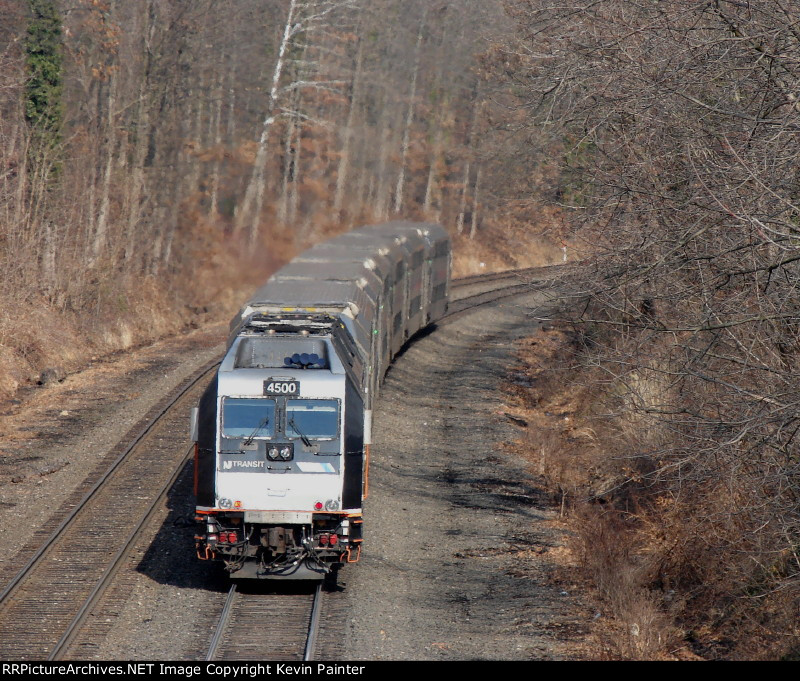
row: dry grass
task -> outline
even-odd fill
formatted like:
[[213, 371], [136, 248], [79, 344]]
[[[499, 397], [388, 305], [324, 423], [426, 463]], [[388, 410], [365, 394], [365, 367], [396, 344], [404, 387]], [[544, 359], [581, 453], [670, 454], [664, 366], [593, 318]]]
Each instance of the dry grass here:
[[77, 365], [84, 350], [75, 321], [55, 312], [46, 300], [38, 296], [26, 301], [0, 290], [0, 397], [12, 395], [19, 386], [38, 380], [40, 371], [47, 367], [61, 367], [64, 371]]
[[650, 548], [634, 508], [623, 509], [634, 502], [630, 497], [620, 504], [621, 495], [632, 475], [616, 456], [620, 447], [619, 432], [614, 438], [605, 423], [594, 416], [598, 395], [587, 375], [575, 373], [575, 360], [581, 349], [576, 339], [568, 330], [556, 327], [540, 332], [520, 346], [519, 357], [523, 365], [512, 374], [509, 389], [509, 410], [525, 419], [529, 425], [515, 449], [530, 461], [531, 468], [551, 495], [574, 537], [570, 550], [588, 584], [592, 585], [598, 601], [598, 610], [606, 616], [598, 620], [593, 633], [596, 649], [604, 651], [602, 656], [612, 659], [674, 659], [680, 646], [680, 635], [664, 596], [649, 588], [652, 575]]
[[517, 268], [545, 266], [562, 262], [563, 254], [560, 245], [552, 239], [522, 226], [506, 223], [488, 226], [471, 240], [466, 234], [453, 236], [453, 276], [458, 277]]
[[237, 259], [235, 248], [224, 249], [219, 246], [220, 228], [197, 221], [191, 271], [176, 271], [156, 277], [144, 276], [134, 279], [125, 279], [97, 268], [78, 274], [55, 295], [47, 296], [22, 282], [6, 280], [0, 287], [0, 399], [11, 398], [19, 387], [40, 382], [43, 376], [59, 379], [86, 365], [89, 360], [145, 344], [202, 324], [226, 319], [234, 314], [241, 302], [276, 266], [272, 259]]
[[587, 504], [576, 504], [573, 509], [573, 525], [577, 527], [575, 551], [585, 572], [591, 579], [600, 596], [613, 617], [613, 625], [605, 629], [597, 629], [596, 634], [603, 649], [614, 659], [646, 660], [669, 659], [674, 651], [679, 648], [680, 634], [667, 610], [664, 596], [648, 588], [650, 569], [647, 559], [647, 546], [640, 543], [641, 537], [637, 530], [635, 517], [612, 509], [602, 510]]
[[526, 458], [575, 538], [570, 547], [572, 557], [596, 595], [599, 611], [608, 616], [596, 620], [594, 649], [602, 649], [604, 658], [623, 659], [797, 659], [800, 637], [797, 610], [800, 596], [791, 576], [797, 573], [798, 558], [785, 528], [780, 527], [754, 467], [727, 468], [724, 460], [686, 494], [656, 473], [662, 464], [654, 452], [667, 451], [668, 434], [634, 408], [653, 406], [663, 399], [664, 387], [659, 376], [635, 375], [625, 384], [602, 382], [594, 369], [582, 365], [583, 347], [568, 329], [555, 327], [540, 332], [520, 345], [520, 365], [511, 371], [507, 410], [529, 424], [513, 449]]

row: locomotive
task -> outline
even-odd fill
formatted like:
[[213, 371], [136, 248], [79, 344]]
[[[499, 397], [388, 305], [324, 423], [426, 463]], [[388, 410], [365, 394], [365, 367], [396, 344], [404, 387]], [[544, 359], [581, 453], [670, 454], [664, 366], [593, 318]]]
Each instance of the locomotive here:
[[200, 559], [222, 560], [232, 579], [321, 579], [344, 564], [359, 561], [363, 539], [362, 501], [367, 495], [373, 405], [392, 358], [415, 333], [445, 314], [450, 284], [451, 247], [447, 232], [437, 224], [398, 221], [360, 228], [308, 249], [275, 273], [241, 309], [231, 322], [227, 350], [215, 376], [192, 412], [192, 438], [195, 443], [196, 551]]

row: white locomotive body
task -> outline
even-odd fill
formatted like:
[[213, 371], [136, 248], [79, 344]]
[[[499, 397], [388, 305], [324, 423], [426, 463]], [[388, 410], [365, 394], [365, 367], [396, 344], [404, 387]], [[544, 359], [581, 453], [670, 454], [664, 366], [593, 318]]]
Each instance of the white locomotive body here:
[[320, 579], [338, 565], [359, 560], [362, 541], [362, 501], [367, 492], [372, 409], [381, 381], [393, 356], [414, 333], [440, 317], [446, 309], [450, 274], [450, 243], [446, 231], [438, 225], [404, 222], [360, 228], [308, 250], [274, 274], [233, 319], [227, 353], [193, 415], [196, 511], [202, 529], [196, 536], [198, 557], [222, 559], [233, 578], [277, 579]]

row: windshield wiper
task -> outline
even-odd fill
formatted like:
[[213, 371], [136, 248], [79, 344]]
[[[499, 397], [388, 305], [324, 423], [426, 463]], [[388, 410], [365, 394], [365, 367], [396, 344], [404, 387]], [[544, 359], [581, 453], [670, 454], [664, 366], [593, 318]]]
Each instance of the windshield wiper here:
[[243, 441], [243, 446], [249, 446], [260, 431], [269, 424], [269, 416], [265, 416], [259, 423], [250, 435]]
[[300, 437], [302, 441], [305, 446], [310, 447], [311, 443], [309, 439], [301, 432], [295, 421], [293, 417], [291, 417], [288, 422], [293, 429]]

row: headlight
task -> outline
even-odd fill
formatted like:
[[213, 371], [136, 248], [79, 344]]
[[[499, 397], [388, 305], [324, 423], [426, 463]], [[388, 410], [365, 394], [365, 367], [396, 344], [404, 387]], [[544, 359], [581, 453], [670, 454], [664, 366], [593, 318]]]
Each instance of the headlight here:
[[289, 461], [293, 459], [293, 447], [289, 444], [283, 444], [279, 445], [275, 445], [267, 447], [267, 456], [270, 461]]
[[337, 511], [339, 508], [339, 504], [338, 500], [332, 499], [331, 500], [327, 500], [325, 504], [325, 509], [329, 511]]
[[218, 502], [220, 508], [228, 509], [232, 507], [232, 502], [230, 499], [224, 498], [220, 498]]

